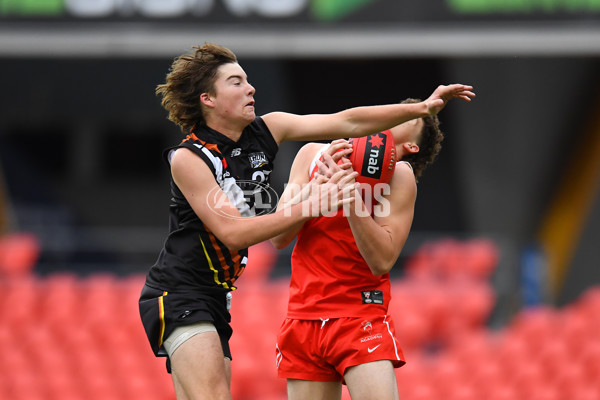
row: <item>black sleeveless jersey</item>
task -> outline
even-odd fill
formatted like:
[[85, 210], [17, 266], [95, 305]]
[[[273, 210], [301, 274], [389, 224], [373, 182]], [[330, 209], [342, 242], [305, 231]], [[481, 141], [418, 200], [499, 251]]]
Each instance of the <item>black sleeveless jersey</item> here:
[[[232, 252], [223, 244], [197, 216], [171, 177], [171, 195], [169, 219], [169, 234], [156, 262], [149, 271], [146, 282], [148, 286], [165, 291], [201, 291], [206, 294], [216, 294], [237, 289], [234, 285], [246, 266], [248, 249]], [[245, 129], [237, 142], [206, 126], [202, 126], [194, 130], [178, 145], [165, 150], [165, 157], [168, 162], [172, 150], [182, 147], [189, 149], [203, 159], [211, 170], [217, 183], [243, 217], [247, 217], [271, 212], [276, 205], [276, 194], [269, 185], [269, 178], [278, 147], [267, 126], [259, 116]], [[212, 211], [219, 212], [218, 208]]]

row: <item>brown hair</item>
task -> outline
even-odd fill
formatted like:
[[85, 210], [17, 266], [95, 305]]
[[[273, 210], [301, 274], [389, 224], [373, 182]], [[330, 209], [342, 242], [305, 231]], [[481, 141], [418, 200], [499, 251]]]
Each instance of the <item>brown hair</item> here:
[[[403, 159], [404, 161], [408, 161], [413, 168], [415, 176], [418, 181], [426, 167], [434, 162], [442, 147], [441, 143], [445, 137], [439, 127], [440, 123], [436, 114], [435, 116], [422, 117], [424, 123], [423, 126], [418, 143], [419, 148], [419, 152], [407, 155]], [[422, 100], [409, 98], [401, 102], [404, 103], [417, 103]]]
[[166, 83], [158, 85], [156, 89], [156, 94], [162, 96], [161, 105], [169, 112], [168, 119], [178, 125], [183, 132], [187, 132], [196, 125], [203, 125], [205, 121], [200, 101], [200, 94], [205, 93], [214, 94], [214, 85], [219, 67], [224, 64], [236, 63], [237, 59], [234, 53], [225, 47], [209, 43], [205, 43], [202, 47], [194, 46], [194, 53], [181, 55], [174, 60], [166, 77]]

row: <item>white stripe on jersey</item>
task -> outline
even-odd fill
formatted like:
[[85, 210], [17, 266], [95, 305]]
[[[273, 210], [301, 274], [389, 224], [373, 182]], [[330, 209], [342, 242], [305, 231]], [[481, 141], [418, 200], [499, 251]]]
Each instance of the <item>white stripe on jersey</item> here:
[[409, 168], [410, 166], [410, 169], [414, 171], [412, 166], [408, 161], [404, 161], [400, 160], [399, 162], [398, 160], [396, 164], [404, 163], [408, 165]]
[[216, 157], [205, 147], [195, 143], [194, 146], [198, 147], [211, 161], [215, 170], [217, 182], [223, 191], [224, 191], [232, 205], [236, 207], [240, 213], [242, 217], [246, 217], [253, 216], [255, 213], [248, 205], [244, 197], [243, 190], [237, 185], [237, 181], [232, 177], [223, 178], [223, 164], [220, 158]]
[[309, 178], [311, 177], [313, 172], [317, 166], [316, 161], [320, 159], [327, 146], [322, 146], [317, 152], [314, 157], [311, 163], [310, 164], [308, 172], [309, 174]]
[[216, 179], [220, 186], [222, 187], [223, 177], [223, 165], [221, 160], [213, 155], [205, 146], [200, 145], [196, 143], [194, 143], [194, 147], [195, 146], [201, 150], [211, 161], [215, 170], [216, 174]]

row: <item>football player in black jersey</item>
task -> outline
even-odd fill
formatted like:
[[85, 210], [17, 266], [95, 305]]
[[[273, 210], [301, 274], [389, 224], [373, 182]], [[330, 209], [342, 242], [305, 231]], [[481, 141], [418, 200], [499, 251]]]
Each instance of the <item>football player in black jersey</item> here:
[[[187, 136], [180, 144], [166, 150], [165, 155], [172, 171], [169, 234], [155, 264], [151, 267], [140, 297], [140, 311], [144, 327], [155, 355], [167, 357], [167, 368], [172, 374], [177, 399], [230, 399], [231, 355], [228, 342], [231, 335], [229, 303], [235, 282], [245, 268], [248, 247], [277, 235], [300, 223], [353, 200], [344, 194], [354, 187], [354, 172], [338, 171], [329, 178], [327, 167], [335, 163], [330, 157], [321, 165], [322, 175], [314, 183], [313, 195], [289, 209], [266, 213], [259, 207], [269, 192], [269, 179], [278, 145], [289, 140], [299, 141], [358, 137], [385, 130], [409, 120], [438, 114], [450, 99], [459, 98], [469, 102], [474, 95], [471, 86], [456, 84], [438, 87], [427, 100], [417, 103], [358, 107], [327, 115], [298, 115], [275, 111], [261, 117], [255, 115], [254, 88], [231, 50], [213, 44], [206, 44], [175, 59], [164, 83], [156, 87], [163, 106], [169, 113], [169, 119], [178, 125]], [[341, 143], [339, 155], [347, 155], [352, 151], [347, 143]]]

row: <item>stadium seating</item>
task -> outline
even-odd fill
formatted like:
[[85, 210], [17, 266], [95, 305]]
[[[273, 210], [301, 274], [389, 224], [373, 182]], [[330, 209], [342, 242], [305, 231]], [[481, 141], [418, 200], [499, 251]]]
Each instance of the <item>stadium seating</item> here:
[[[393, 298], [390, 310], [408, 363], [396, 372], [402, 400], [427, 400], [432, 399], [461, 400], [482, 399], [591, 400], [600, 398], [600, 341], [597, 334], [600, 330], [600, 288], [590, 288], [575, 302], [561, 309], [545, 306], [521, 310], [503, 329], [492, 331], [486, 325], [495, 300], [489, 278], [497, 258], [496, 249], [486, 241], [471, 242], [444, 241], [425, 245], [407, 264], [407, 275], [392, 282]], [[84, 277], [63, 273], [41, 277], [31, 273], [13, 275], [0, 280], [4, 300], [0, 305], [0, 349], [3, 361], [0, 365], [0, 398], [15, 400], [68, 400], [175, 399], [170, 377], [165, 371], [164, 359], [156, 359], [152, 354], [139, 320], [137, 301], [144, 279], [140, 274], [122, 278], [111, 274], [97, 274]], [[277, 331], [285, 315], [289, 279], [270, 279], [269, 274], [274, 257], [255, 248], [256, 271], [240, 279], [232, 301], [233, 398], [237, 400], [286, 400], [285, 382], [276, 377], [274, 345]], [[351, 398], [344, 388], [343, 400]]]

